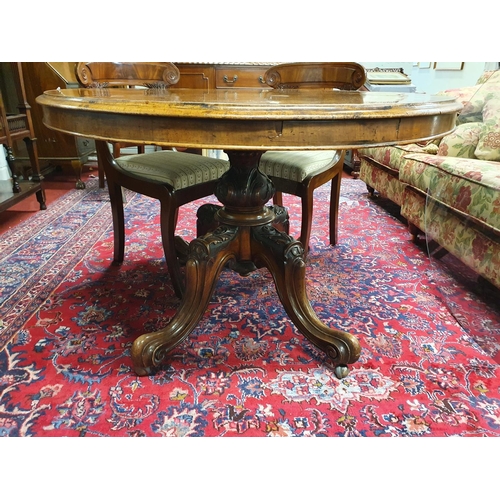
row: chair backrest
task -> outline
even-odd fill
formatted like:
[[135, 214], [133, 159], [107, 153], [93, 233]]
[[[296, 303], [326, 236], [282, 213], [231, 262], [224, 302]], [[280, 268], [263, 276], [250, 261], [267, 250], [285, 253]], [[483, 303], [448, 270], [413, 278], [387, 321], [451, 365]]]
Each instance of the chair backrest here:
[[150, 88], [166, 88], [178, 82], [180, 78], [180, 72], [176, 66], [169, 62], [164, 63], [156, 62], [80, 62], [76, 64], [75, 70], [76, 76], [80, 84], [85, 87], [109, 87], [132, 86], [142, 86]]
[[342, 90], [357, 90], [366, 82], [366, 72], [363, 66], [357, 63], [347, 62], [299, 63], [286, 63], [277, 65], [268, 69], [264, 76], [265, 83], [277, 89], [310, 88], [334, 88]]

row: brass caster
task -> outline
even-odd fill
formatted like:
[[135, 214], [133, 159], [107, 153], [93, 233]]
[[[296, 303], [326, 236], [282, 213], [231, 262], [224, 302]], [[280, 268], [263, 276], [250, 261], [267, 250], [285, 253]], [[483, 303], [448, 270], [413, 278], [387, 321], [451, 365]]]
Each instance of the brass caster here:
[[349, 373], [349, 367], [346, 365], [337, 365], [334, 370], [335, 374], [338, 379], [342, 379], [346, 377]]
[[83, 181], [79, 180], [77, 180], [76, 185], [76, 189], [81, 190], [85, 189], [86, 187], [85, 183]]

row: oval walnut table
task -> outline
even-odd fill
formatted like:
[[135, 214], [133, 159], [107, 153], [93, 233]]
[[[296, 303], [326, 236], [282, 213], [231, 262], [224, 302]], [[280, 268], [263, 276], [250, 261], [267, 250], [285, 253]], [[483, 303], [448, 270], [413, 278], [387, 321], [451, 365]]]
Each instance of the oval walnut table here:
[[360, 344], [353, 334], [329, 328], [321, 322], [313, 310], [306, 293], [304, 252], [301, 243], [273, 226], [277, 211], [266, 205], [275, 192], [272, 182], [258, 170], [259, 159], [266, 150], [305, 150], [348, 149], [370, 146], [413, 142], [442, 136], [453, 130], [460, 104], [450, 98], [421, 94], [352, 92], [332, 90], [269, 90], [119, 89], [99, 89], [59, 89], [46, 92], [36, 100], [43, 109], [43, 122], [51, 129], [97, 140], [99, 148], [107, 147], [105, 141], [163, 145], [190, 148], [222, 149], [228, 154], [231, 167], [218, 184], [215, 194], [223, 206], [216, 215], [219, 225], [215, 230], [193, 240], [188, 247], [186, 267], [186, 292], [178, 310], [166, 328], [156, 332], [141, 334], [132, 346], [132, 361], [137, 375], [150, 374], [173, 348], [183, 341], [196, 326], [206, 310], [221, 271], [226, 265], [243, 276], [260, 267], [268, 268], [274, 279], [278, 295], [288, 315], [300, 332], [328, 356], [338, 378], [346, 376], [350, 365], [360, 357]]

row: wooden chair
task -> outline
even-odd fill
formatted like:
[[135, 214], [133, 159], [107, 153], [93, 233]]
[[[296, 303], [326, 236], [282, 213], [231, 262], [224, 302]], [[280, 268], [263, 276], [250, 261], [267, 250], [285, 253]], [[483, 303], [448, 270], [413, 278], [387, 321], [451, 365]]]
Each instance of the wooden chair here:
[[[189, 202], [213, 194], [218, 180], [229, 168], [229, 162], [200, 155], [166, 150], [142, 154], [130, 155], [114, 158], [106, 141], [95, 141], [99, 161], [105, 171], [112, 208], [114, 235], [114, 261], [119, 264], [124, 260], [125, 232], [122, 187], [160, 200], [160, 216], [162, 241], [168, 269], [175, 292], [181, 298], [184, 291], [184, 281], [179, 260], [176, 253], [175, 232], [179, 207]], [[167, 88], [178, 81], [180, 76], [178, 69], [172, 63], [78, 63], [77, 74], [81, 82], [89, 84], [98, 81], [108, 87], [128, 85], [163, 88]]]
[[[331, 180], [331, 193], [329, 218], [330, 244], [335, 246], [338, 236], [338, 212], [341, 181], [345, 151], [292, 151], [266, 152], [261, 158], [259, 169], [271, 178], [276, 188], [274, 203], [282, 206], [282, 192], [301, 197], [302, 214], [300, 239], [306, 255], [308, 251], [312, 223], [314, 190]], [[281, 64], [268, 69], [264, 77], [267, 84], [276, 89], [315, 88], [323, 89], [357, 90], [365, 83], [366, 77], [365, 69], [357, 63], [329, 62], [331, 63], [299, 63]]]

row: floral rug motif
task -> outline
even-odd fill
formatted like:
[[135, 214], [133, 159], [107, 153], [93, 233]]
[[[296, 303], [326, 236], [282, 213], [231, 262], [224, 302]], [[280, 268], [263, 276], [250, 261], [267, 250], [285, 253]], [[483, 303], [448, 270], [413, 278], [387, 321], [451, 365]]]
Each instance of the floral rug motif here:
[[[120, 266], [112, 265], [113, 240], [108, 193], [91, 180], [84, 191], [73, 191], [0, 238], [0, 435], [13, 436], [500, 436], [500, 309], [497, 292], [483, 287], [451, 257], [430, 261], [423, 250], [412, 244], [406, 227], [391, 204], [370, 199], [361, 180], [342, 179], [339, 240], [335, 247], [328, 246], [328, 184], [316, 191], [313, 231], [307, 265], [307, 289], [314, 310], [325, 324], [357, 335], [363, 352], [345, 379], [339, 381], [328, 366], [326, 356], [297, 332], [276, 295], [270, 272], [263, 268], [244, 278], [224, 270], [206, 313], [197, 327], [152, 376], [138, 378], [131, 368], [130, 349], [136, 336], [166, 326], [179, 304], [166, 273], [159, 229], [159, 204], [136, 193], [126, 193], [126, 261]], [[181, 208], [177, 233], [191, 240], [196, 230], [191, 214], [211, 197]], [[292, 235], [297, 236], [301, 208], [298, 198], [284, 196], [291, 215]]]

